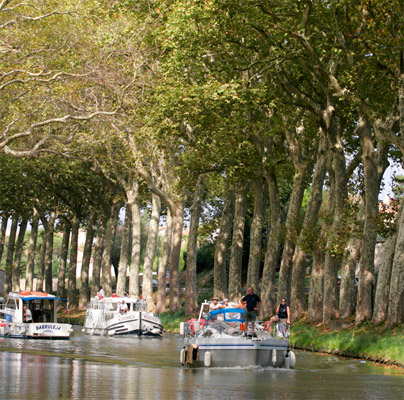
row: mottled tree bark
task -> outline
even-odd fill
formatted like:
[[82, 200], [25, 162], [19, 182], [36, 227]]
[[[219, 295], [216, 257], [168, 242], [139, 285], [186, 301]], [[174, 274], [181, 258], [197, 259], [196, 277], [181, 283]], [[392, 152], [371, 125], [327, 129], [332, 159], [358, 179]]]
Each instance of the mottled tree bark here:
[[58, 271], [58, 280], [57, 293], [58, 297], [63, 298], [67, 298], [66, 287], [66, 276], [68, 253], [69, 247], [70, 233], [71, 227], [70, 222], [64, 221], [63, 226], [63, 232], [61, 248], [59, 268]]
[[0, 260], [1, 260], [3, 255], [5, 242], [7, 226], [9, 218], [9, 214], [3, 211], [1, 219], [0, 236]]
[[214, 295], [220, 298], [225, 298], [227, 295], [227, 251], [232, 229], [234, 206], [234, 190], [228, 190], [225, 199], [222, 214], [218, 236], [217, 236], [215, 245], [214, 262]]
[[43, 230], [42, 235], [42, 241], [40, 249], [39, 257], [38, 262], [37, 276], [36, 287], [36, 291], [42, 291], [44, 290], [44, 286], [45, 264], [45, 260], [46, 246], [45, 233]]
[[262, 233], [265, 216], [266, 202], [267, 199], [265, 187], [265, 182], [262, 178], [254, 181], [255, 194], [254, 211], [251, 227], [250, 236], [250, 247], [248, 268], [247, 277], [247, 287], [253, 287], [256, 294], [260, 294], [260, 289], [259, 284], [262, 248]]
[[202, 201], [205, 188], [204, 182], [201, 178], [197, 184], [195, 189], [193, 201], [190, 211], [191, 211], [191, 217], [187, 248], [186, 271], [186, 285], [185, 308], [185, 314], [190, 315], [198, 310], [196, 283], [197, 264], [198, 234], [199, 222], [202, 211]]
[[95, 227], [97, 216], [95, 210], [91, 208], [88, 222], [87, 227], [86, 237], [83, 252], [83, 257], [81, 269], [80, 283], [79, 298], [79, 309], [85, 310], [90, 297], [89, 272], [90, 262], [92, 250], [93, 241], [95, 233]]
[[184, 203], [181, 201], [177, 201], [171, 206], [171, 210], [173, 221], [173, 229], [172, 248], [170, 258], [170, 302], [169, 307], [170, 311], [175, 312], [179, 311], [180, 307], [179, 294], [179, 264], [180, 258], [182, 237], [183, 225], [183, 213]]
[[145, 298], [147, 302], [147, 307], [148, 311], [154, 311], [155, 307], [153, 296], [153, 287], [152, 283], [153, 277], [153, 267], [156, 251], [158, 232], [161, 210], [161, 198], [152, 192], [152, 210], [148, 230], [148, 234], [143, 269], [143, 281], [142, 292], [143, 298]]
[[12, 218], [12, 222], [10, 230], [8, 243], [7, 248], [6, 257], [5, 270], [4, 287], [4, 291], [7, 295], [12, 289], [13, 262], [15, 247], [16, 237], [19, 219], [17, 215], [14, 214]]
[[154, 310], [158, 313], [163, 313], [166, 309], [166, 287], [167, 283], [166, 274], [168, 270], [169, 266], [170, 253], [172, 245], [172, 230], [173, 230], [171, 214], [169, 209], [167, 209], [166, 225], [163, 243], [163, 249], [158, 271], [158, 288], [156, 310]]
[[13, 291], [20, 292], [20, 270], [22, 253], [23, 251], [25, 234], [28, 222], [27, 218], [22, 218], [19, 227], [19, 231], [15, 251], [13, 265], [12, 279], [12, 283]]
[[389, 297], [391, 278], [393, 261], [397, 238], [397, 234], [396, 232], [389, 236], [384, 245], [383, 259], [379, 270], [376, 288], [373, 317], [373, 323], [376, 325], [382, 323], [387, 319], [389, 304]]
[[27, 262], [26, 269], [26, 278], [25, 291], [32, 291], [33, 289], [34, 268], [35, 264], [35, 259], [36, 249], [38, 230], [39, 219], [39, 215], [36, 209], [34, 207], [33, 212], [33, 216], [31, 224], [31, 233], [29, 241]]
[[[345, 249], [345, 253], [341, 265], [341, 279], [339, 301], [339, 314], [340, 318], [349, 318], [354, 314], [356, 306], [355, 301], [355, 273], [361, 250], [361, 238], [351, 236]], [[357, 219], [360, 220], [361, 216]]]
[[311, 272], [310, 290], [309, 294], [308, 305], [308, 313], [307, 320], [311, 322], [317, 321], [321, 321], [323, 316], [324, 274], [324, 266], [325, 254], [323, 249], [319, 248], [315, 248], [313, 252], [313, 260]]
[[127, 205], [126, 207], [125, 218], [123, 229], [120, 253], [117, 282], [116, 288], [116, 292], [120, 297], [126, 292], [126, 288], [127, 272], [129, 261], [129, 241], [131, 233], [131, 221], [130, 212]]
[[54, 226], [57, 214], [53, 210], [49, 216], [49, 220], [46, 220], [46, 218], [42, 219], [43, 224], [45, 229], [45, 235], [44, 240], [46, 241], [45, 262], [45, 291], [51, 294], [53, 290], [52, 283], [52, 277], [53, 255], [53, 242]]
[[229, 272], [229, 283], [228, 296], [230, 301], [239, 301], [241, 297], [241, 279], [242, 261], [244, 237], [246, 202], [247, 187], [243, 185], [236, 190], [235, 199], [235, 207], [233, 227], [232, 241]]
[[403, 313], [404, 279], [404, 212], [401, 208], [397, 224], [397, 237], [391, 274], [389, 298], [388, 304], [387, 325], [391, 327], [393, 326], [397, 326], [403, 323]]
[[365, 200], [365, 205], [364, 225], [362, 239], [362, 245], [359, 269], [359, 278], [357, 298], [356, 317], [356, 324], [372, 319], [373, 307], [373, 289], [375, 281], [374, 270], [374, 260], [376, 240], [376, 221], [378, 214], [378, 195], [379, 191], [378, 180], [377, 157], [373, 143], [370, 123], [361, 116], [359, 120], [359, 131], [362, 148], [362, 156], [364, 168]]
[[127, 199], [127, 203], [130, 211], [131, 223], [131, 240], [132, 244], [131, 251], [131, 259], [129, 283], [129, 296], [139, 297], [139, 277], [140, 267], [141, 245], [141, 222], [140, 209], [138, 197], [139, 183], [134, 180], [126, 191]]

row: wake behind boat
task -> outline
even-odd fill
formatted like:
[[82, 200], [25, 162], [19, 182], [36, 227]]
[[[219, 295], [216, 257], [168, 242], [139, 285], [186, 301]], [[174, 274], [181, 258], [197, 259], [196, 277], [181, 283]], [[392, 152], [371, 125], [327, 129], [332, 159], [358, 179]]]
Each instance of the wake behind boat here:
[[[289, 350], [288, 338], [289, 334], [286, 324], [279, 324], [269, 333], [265, 325], [259, 322], [255, 322], [255, 336], [247, 330], [244, 320], [245, 309], [239, 308], [227, 308], [211, 311], [207, 314], [202, 310], [210, 304], [206, 301], [202, 304], [199, 319], [191, 320], [186, 323], [181, 323], [180, 330], [184, 337], [184, 346], [180, 354], [181, 363], [186, 366], [224, 367], [245, 366], [252, 366], [293, 368], [295, 364], [295, 354]], [[206, 319], [201, 318], [206, 314]]]
[[27, 292], [13, 292], [9, 293], [7, 301], [4, 307], [0, 312], [0, 336], [16, 338], [47, 339], [69, 339], [73, 333], [72, 324], [60, 323], [57, 322], [57, 302], [60, 301], [67, 303], [67, 300], [59, 298], [58, 297], [47, 293], [41, 292], [25, 291]]
[[[87, 334], [94, 335], [107, 335], [111, 336], [118, 335], [133, 335], [162, 336], [163, 332], [163, 328], [159, 317], [150, 312], [146, 312], [146, 302], [141, 299], [126, 297], [122, 298], [118, 297], [107, 297], [100, 299], [93, 299], [88, 303], [87, 308], [85, 322], [83, 331]], [[127, 307], [125, 312], [123, 308], [123, 302]]]

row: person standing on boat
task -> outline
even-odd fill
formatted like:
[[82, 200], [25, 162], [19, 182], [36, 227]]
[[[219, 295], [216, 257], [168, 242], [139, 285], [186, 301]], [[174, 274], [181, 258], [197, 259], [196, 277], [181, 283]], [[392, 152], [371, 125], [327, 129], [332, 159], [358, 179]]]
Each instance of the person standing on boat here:
[[285, 298], [282, 298], [281, 301], [276, 310], [276, 315], [270, 318], [270, 323], [268, 327], [268, 332], [272, 331], [271, 330], [271, 323], [276, 322], [285, 323], [290, 324], [290, 308], [287, 304]]
[[31, 323], [32, 321], [32, 314], [30, 310], [30, 309], [25, 306], [23, 308], [24, 315], [22, 316], [24, 317], [23, 320], [24, 322]]
[[101, 287], [99, 293], [102, 299], [103, 297], [104, 299], [105, 295], [103, 287]]
[[260, 297], [254, 293], [254, 288], [250, 286], [247, 290], [247, 295], [242, 298], [241, 303], [246, 305], [245, 320], [245, 333], [247, 330], [248, 322], [251, 322], [252, 329], [252, 333], [253, 337], [256, 337], [255, 330], [255, 321], [257, 317], [257, 314], [262, 303]]

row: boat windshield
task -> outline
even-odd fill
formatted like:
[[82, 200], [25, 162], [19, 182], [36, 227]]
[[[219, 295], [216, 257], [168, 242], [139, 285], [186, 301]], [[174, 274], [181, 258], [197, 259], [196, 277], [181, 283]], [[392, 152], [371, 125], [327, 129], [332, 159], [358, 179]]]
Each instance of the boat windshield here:
[[211, 320], [221, 319], [226, 322], [244, 322], [245, 309], [239, 308], [224, 308], [226, 309], [221, 309], [213, 310], [209, 312], [207, 318], [208, 322]]

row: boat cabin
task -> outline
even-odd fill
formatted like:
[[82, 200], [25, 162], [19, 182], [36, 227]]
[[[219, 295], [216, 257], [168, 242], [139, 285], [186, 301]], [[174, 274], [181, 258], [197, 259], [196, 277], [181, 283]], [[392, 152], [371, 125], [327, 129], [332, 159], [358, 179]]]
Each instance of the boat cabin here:
[[31, 311], [32, 318], [32, 322], [50, 322], [57, 323], [57, 301], [67, 302], [67, 300], [59, 298], [56, 296], [42, 292], [34, 292], [30, 291], [28, 292], [13, 292], [9, 293], [8, 298], [4, 306], [4, 308], [1, 312], [5, 315], [5, 319], [9, 322], [19, 323], [24, 322], [24, 305]]

